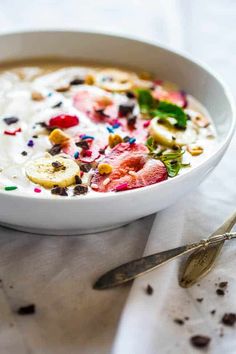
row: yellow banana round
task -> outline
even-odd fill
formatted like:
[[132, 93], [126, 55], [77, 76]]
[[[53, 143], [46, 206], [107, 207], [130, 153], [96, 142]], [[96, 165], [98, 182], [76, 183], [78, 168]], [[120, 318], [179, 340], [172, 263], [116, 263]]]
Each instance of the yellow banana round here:
[[62, 187], [66, 187], [75, 183], [75, 176], [80, 174], [80, 169], [76, 162], [71, 159], [58, 155], [51, 157], [45, 157], [39, 158], [35, 160], [30, 161], [26, 166], [25, 171], [27, 177], [33, 182], [42, 186], [46, 188], [51, 188], [56, 185]]
[[162, 123], [158, 122], [158, 118], [153, 118], [150, 124], [149, 129], [149, 133], [158, 144], [169, 147], [173, 147], [174, 145], [178, 145], [182, 146], [193, 143], [196, 141], [197, 137], [197, 132], [192, 123], [188, 121], [187, 127], [185, 130], [181, 130], [176, 128], [169, 123], [168, 122], [164, 123]]
[[134, 83], [138, 78], [136, 74], [131, 72], [128, 72], [116, 69], [103, 69], [105, 70], [101, 70], [96, 73], [94, 78], [95, 84], [103, 89], [110, 91], [114, 91], [119, 92], [126, 91], [132, 89], [134, 85]]

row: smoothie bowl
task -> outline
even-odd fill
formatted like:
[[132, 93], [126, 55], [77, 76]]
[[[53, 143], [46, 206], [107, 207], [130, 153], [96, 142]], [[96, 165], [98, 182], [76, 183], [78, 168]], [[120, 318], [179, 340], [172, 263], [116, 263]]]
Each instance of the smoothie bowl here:
[[[4, 35], [0, 37], [0, 144], [1, 148], [0, 165], [0, 223], [22, 230], [53, 234], [78, 234], [99, 231], [116, 227], [164, 208], [183, 197], [200, 183], [221, 159], [232, 137], [234, 125], [234, 117], [232, 99], [220, 80], [202, 65], [171, 51], [149, 43], [101, 34], [57, 31], [53, 32], [34, 32]], [[38, 42], [37, 48], [32, 44]]]

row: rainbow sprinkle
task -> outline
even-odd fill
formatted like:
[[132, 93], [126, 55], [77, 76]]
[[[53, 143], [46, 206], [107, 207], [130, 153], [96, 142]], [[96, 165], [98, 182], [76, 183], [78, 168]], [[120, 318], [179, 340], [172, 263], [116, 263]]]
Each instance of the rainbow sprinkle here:
[[33, 140], [29, 140], [27, 144], [28, 147], [33, 147], [34, 145], [34, 144]]
[[134, 138], [130, 138], [129, 141], [130, 144], [134, 144], [136, 141], [136, 139]]
[[90, 139], [94, 140], [94, 137], [89, 135], [85, 135], [81, 136], [82, 141], [83, 140]]
[[34, 188], [34, 192], [37, 193], [41, 193], [41, 189], [39, 188]]
[[19, 187], [15, 186], [7, 186], [3, 189], [6, 191], [12, 191], [17, 189]]
[[114, 133], [114, 132], [113, 128], [109, 127], [106, 127], [107, 131], [110, 133]]
[[128, 183], [123, 183], [121, 184], [117, 186], [116, 186], [115, 190], [116, 192], [126, 190], [128, 186]]
[[78, 159], [79, 155], [79, 152], [78, 151], [74, 153], [74, 158], [77, 159]]

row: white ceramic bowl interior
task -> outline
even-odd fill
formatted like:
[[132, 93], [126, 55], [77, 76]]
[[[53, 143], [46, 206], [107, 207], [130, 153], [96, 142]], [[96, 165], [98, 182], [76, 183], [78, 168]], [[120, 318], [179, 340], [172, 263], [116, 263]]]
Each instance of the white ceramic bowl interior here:
[[207, 159], [203, 163], [184, 174], [158, 184], [131, 191], [84, 196], [77, 198], [43, 198], [37, 195], [27, 196], [14, 192], [8, 193], [0, 191], [0, 223], [19, 229], [38, 233], [61, 234], [80, 234], [114, 228], [167, 207], [192, 190], [212, 171], [224, 154], [233, 134], [235, 122], [233, 101], [229, 92], [219, 78], [203, 65], [184, 56], [160, 46], [131, 39], [102, 34], [77, 32], [53, 31], [37, 32], [17, 33], [0, 36], [0, 62], [14, 60], [45, 57], [54, 57], [102, 63], [109, 63], [115, 66], [127, 66], [135, 69], [153, 72], [159, 78], [175, 82], [183, 89], [195, 97], [206, 107], [214, 121], [218, 136], [219, 145], [214, 154]]

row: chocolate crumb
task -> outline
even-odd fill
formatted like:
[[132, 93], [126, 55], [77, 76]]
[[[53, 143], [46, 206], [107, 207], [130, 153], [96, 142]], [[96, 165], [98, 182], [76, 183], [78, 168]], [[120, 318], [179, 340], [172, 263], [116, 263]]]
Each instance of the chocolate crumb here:
[[62, 107], [60, 106], [64, 103], [61, 101], [56, 104], [51, 107], [53, 108], [57, 108]]
[[83, 140], [80, 141], [75, 143], [76, 146], [80, 147], [84, 150], [88, 150], [89, 149], [89, 145], [87, 141]]
[[99, 152], [100, 154], [104, 155], [105, 153], [105, 149], [101, 148], [100, 147]]
[[120, 104], [119, 106], [118, 113], [120, 117], [124, 117], [132, 113], [134, 109], [135, 105], [133, 102], [128, 102], [124, 104]]
[[210, 312], [213, 316], [216, 312], [216, 311], [215, 309]]
[[54, 156], [60, 153], [62, 148], [61, 144], [57, 144], [53, 145], [51, 149], [48, 150], [49, 153], [53, 156]]
[[198, 298], [196, 299], [200, 304], [203, 300], [203, 298]]
[[52, 165], [55, 170], [65, 170], [66, 168], [62, 163], [58, 161], [54, 161], [53, 163], [52, 161]]
[[38, 135], [33, 135], [32, 138], [37, 139], [38, 137]]
[[20, 315], [30, 315], [35, 313], [36, 312], [36, 308], [34, 304], [28, 304], [30, 305], [20, 307], [19, 309], [18, 307], [17, 313]]
[[70, 83], [70, 85], [79, 85], [84, 84], [84, 80], [82, 79], [77, 78], [73, 79]]
[[127, 90], [126, 95], [129, 99], [134, 99], [136, 97], [134, 93], [132, 91], [128, 91]]
[[85, 194], [88, 192], [88, 186], [81, 184], [79, 184], [75, 186], [74, 189], [74, 195], [78, 195]]
[[62, 196], [68, 196], [67, 189], [68, 188], [62, 187], [57, 187], [59, 186], [52, 188], [51, 190], [51, 194]]
[[234, 325], [236, 322], [236, 314], [234, 313], [225, 313], [221, 321], [224, 325], [229, 326], [234, 326]]
[[224, 296], [225, 294], [224, 290], [223, 290], [219, 288], [219, 289], [216, 290], [216, 294], [220, 296]]
[[26, 151], [22, 151], [21, 154], [21, 155], [26, 156], [27, 156], [27, 152]]
[[192, 336], [190, 339], [191, 344], [196, 348], [206, 348], [209, 344], [211, 340], [211, 338], [207, 336], [199, 335], [194, 335], [196, 336]]
[[75, 177], [75, 183], [78, 184], [82, 184], [82, 180], [77, 174]]
[[86, 173], [90, 171], [92, 167], [91, 164], [87, 163], [83, 163], [85, 164], [81, 164], [80, 167], [81, 171], [85, 172]]
[[219, 288], [226, 288], [228, 286], [228, 282], [226, 281], [221, 282], [219, 284]]
[[19, 118], [13, 116], [11, 117], [7, 117], [2, 120], [8, 125], [14, 124], [18, 122], [19, 120]]
[[174, 318], [174, 322], [179, 325], [184, 325], [184, 321], [182, 319], [176, 318], [175, 320]]
[[152, 295], [154, 290], [153, 290], [152, 286], [148, 284], [146, 288], [146, 294], [151, 295]]
[[184, 320], [188, 321], [189, 319], [189, 317], [187, 316], [183, 318], [185, 319]]
[[137, 116], [131, 115], [133, 116], [129, 116], [127, 119], [127, 124], [129, 128], [134, 128], [135, 124], [136, 124]]
[[123, 139], [124, 142], [129, 142], [130, 138], [129, 136], [125, 136]]

